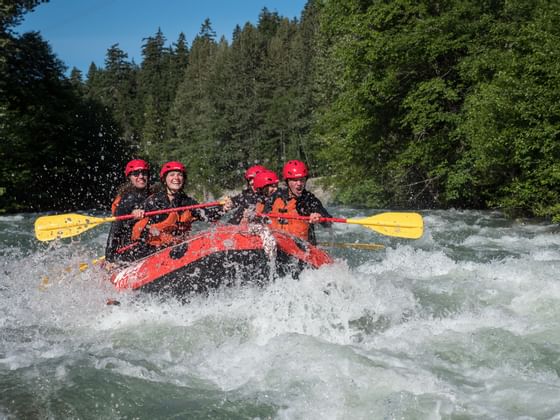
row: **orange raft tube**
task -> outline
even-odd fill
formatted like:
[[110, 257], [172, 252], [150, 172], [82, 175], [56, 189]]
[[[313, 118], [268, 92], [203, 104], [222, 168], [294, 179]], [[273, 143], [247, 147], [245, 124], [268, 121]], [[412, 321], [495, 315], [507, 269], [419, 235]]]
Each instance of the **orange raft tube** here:
[[262, 225], [252, 224], [248, 225], [221, 225], [193, 236], [181, 244], [162, 250], [134, 263], [126, 268], [113, 274], [110, 281], [119, 289], [129, 289], [173, 295], [179, 297], [195, 293], [203, 293], [222, 286], [239, 286], [247, 284], [262, 285], [276, 278], [290, 275], [295, 278], [306, 268], [318, 268], [334, 261], [327, 253], [305, 241], [282, 231], [272, 230]]

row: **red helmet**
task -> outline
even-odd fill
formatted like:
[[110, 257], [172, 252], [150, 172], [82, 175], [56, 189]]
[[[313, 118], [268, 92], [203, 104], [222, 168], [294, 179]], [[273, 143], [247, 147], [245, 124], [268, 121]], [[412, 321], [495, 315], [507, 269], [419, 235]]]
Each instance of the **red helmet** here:
[[149, 166], [147, 162], [141, 159], [135, 159], [128, 162], [125, 168], [125, 176], [127, 177], [129, 176], [131, 172], [138, 170], [143, 170], [147, 171], [149, 170]]
[[250, 167], [245, 171], [245, 175], [244, 176], [247, 181], [248, 181], [254, 178], [256, 174], [267, 170], [267, 168], [261, 165], [255, 165]]
[[270, 185], [278, 184], [279, 179], [276, 173], [269, 170], [257, 173], [253, 179], [253, 187], [256, 189], [263, 188]]
[[160, 171], [160, 178], [163, 182], [166, 174], [171, 171], [178, 171], [182, 172], [185, 177], [186, 175], [186, 169], [184, 165], [180, 162], [176, 161], [172, 161], [165, 163], [162, 167]]
[[283, 168], [283, 177], [285, 180], [299, 178], [308, 177], [308, 170], [306, 164], [298, 160], [291, 160], [286, 163]]

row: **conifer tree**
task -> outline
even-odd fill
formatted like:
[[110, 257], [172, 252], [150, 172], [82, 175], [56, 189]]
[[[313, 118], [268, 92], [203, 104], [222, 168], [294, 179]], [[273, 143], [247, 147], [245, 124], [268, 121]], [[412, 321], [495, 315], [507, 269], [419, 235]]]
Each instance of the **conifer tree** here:
[[242, 158], [240, 162], [245, 168], [256, 163], [270, 164], [269, 159], [259, 148], [260, 130], [262, 122], [261, 105], [257, 87], [259, 74], [265, 54], [257, 28], [248, 22], [242, 29], [236, 28], [232, 39], [230, 64], [232, 79], [229, 87], [231, 102], [231, 106], [228, 110], [230, 117], [231, 134], [232, 142], [236, 144]]
[[213, 150], [216, 144], [213, 134], [214, 105], [209, 94], [211, 81], [210, 75], [213, 68], [217, 45], [214, 32], [208, 18], [202, 25], [200, 32], [193, 41], [189, 56], [189, 64], [186, 70], [184, 78], [178, 89], [173, 109], [176, 138], [170, 143], [170, 147], [175, 153], [173, 157], [187, 161], [189, 172], [189, 178], [199, 192], [205, 194], [212, 181], [212, 172], [211, 167]]
[[140, 122], [143, 109], [137, 100], [138, 94], [137, 79], [137, 69], [135, 65], [128, 61], [128, 55], [118, 47], [118, 44], [113, 44], [106, 53], [105, 68], [102, 73], [101, 79], [102, 89], [97, 94], [102, 103], [111, 108], [121, 131], [122, 138], [134, 147], [138, 146], [140, 139]]
[[143, 60], [138, 74], [139, 84], [139, 95], [138, 99], [141, 103], [143, 109], [141, 138], [142, 136], [142, 149], [149, 158], [158, 159], [162, 147], [161, 144], [169, 138], [168, 121], [168, 114], [174, 95], [171, 84], [171, 80], [172, 54], [170, 48], [165, 46], [166, 40], [160, 28], [154, 37], [146, 38], [142, 50]]
[[3, 91], [7, 99], [0, 123], [0, 154], [4, 157], [0, 161], [0, 174], [6, 193], [0, 197], [0, 208], [14, 211], [31, 209], [38, 210], [95, 207], [102, 205], [115, 164], [121, 165], [117, 157], [124, 154], [117, 139], [111, 135], [100, 135], [100, 125], [112, 126], [112, 121], [97, 104], [82, 99], [80, 90], [64, 77], [65, 67], [38, 33], [30, 32], [12, 40], [6, 55], [6, 64], [12, 70], [1, 75]]
[[188, 64], [189, 49], [185, 34], [182, 31], [179, 35], [178, 39], [174, 46], [174, 71], [179, 81], [182, 76], [182, 70], [183, 72]]

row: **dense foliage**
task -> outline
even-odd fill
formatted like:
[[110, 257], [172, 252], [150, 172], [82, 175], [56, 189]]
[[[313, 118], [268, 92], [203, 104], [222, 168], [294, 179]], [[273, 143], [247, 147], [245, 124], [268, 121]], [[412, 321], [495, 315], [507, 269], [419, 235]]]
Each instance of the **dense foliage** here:
[[332, 96], [321, 114], [317, 132], [326, 139], [323, 155], [335, 175], [334, 184], [340, 188], [340, 200], [365, 202], [377, 206], [495, 207], [542, 215], [558, 214], [560, 175], [559, 108], [560, 82], [560, 3], [545, 1], [414, 1], [396, 0], [391, 2], [348, 0], [325, 3], [322, 13], [321, 41], [326, 52], [323, 66], [336, 82], [331, 84]]
[[25, 12], [40, 2], [20, 0], [2, 23], [2, 62], [0, 112], [1, 153], [0, 170], [0, 207], [8, 210], [56, 208], [67, 206], [90, 207], [106, 199], [121, 178], [122, 163], [131, 156], [146, 157], [156, 166], [167, 160], [182, 160], [188, 165], [189, 189], [202, 196], [241, 186], [241, 172], [250, 164], [261, 163], [278, 170], [287, 159], [300, 158], [309, 163], [315, 176], [323, 176], [336, 192], [339, 202], [381, 207], [425, 208], [429, 207], [500, 208], [524, 215], [560, 216], [560, 112], [560, 3], [536, 0], [482, 2], [473, 0], [421, 1], [309, 0], [299, 20], [289, 20], [263, 8], [257, 23], [234, 28], [231, 41], [217, 38], [208, 19], [189, 46], [183, 34], [170, 46], [161, 30], [144, 40], [141, 64], [132, 63], [118, 45], [109, 47], [103, 68], [92, 63], [85, 80], [75, 68], [66, 79], [64, 67], [37, 33], [15, 36], [10, 30]]

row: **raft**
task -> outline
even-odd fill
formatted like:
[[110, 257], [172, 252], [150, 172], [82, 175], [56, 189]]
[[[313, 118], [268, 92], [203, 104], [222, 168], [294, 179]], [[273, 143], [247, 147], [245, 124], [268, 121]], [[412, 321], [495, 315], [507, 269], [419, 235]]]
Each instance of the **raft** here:
[[273, 230], [259, 224], [247, 225], [220, 225], [192, 236], [184, 242], [157, 252], [111, 275], [111, 281], [118, 290], [132, 289], [147, 292], [182, 297], [198, 293], [206, 293], [216, 288], [249, 285], [261, 286], [278, 278], [289, 276], [297, 278], [302, 271], [309, 268], [315, 269], [333, 262], [332, 258], [324, 251], [301, 239], [283, 231]]

